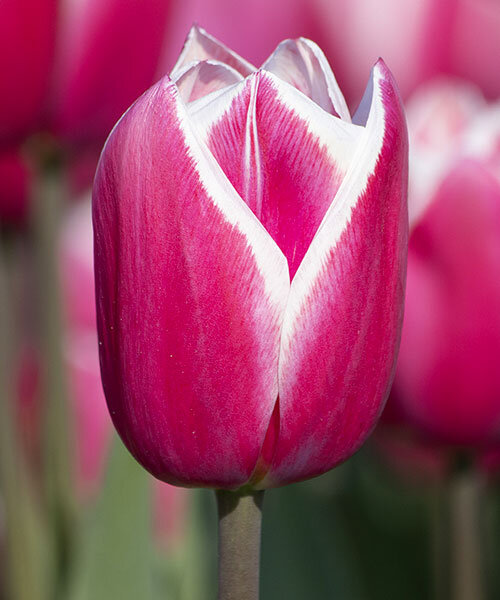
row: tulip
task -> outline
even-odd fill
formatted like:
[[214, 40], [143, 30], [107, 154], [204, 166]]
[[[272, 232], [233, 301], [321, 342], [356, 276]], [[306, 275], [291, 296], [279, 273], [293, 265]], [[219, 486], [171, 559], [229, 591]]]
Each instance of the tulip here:
[[381, 411], [390, 386], [398, 342], [404, 286], [406, 229], [406, 135], [401, 106], [391, 75], [381, 60], [374, 67], [365, 100], [352, 120], [321, 50], [305, 39], [283, 42], [259, 71], [202, 31], [194, 28], [171, 77], [164, 77], [134, 104], [115, 127], [103, 150], [93, 189], [98, 326], [104, 389], [114, 424], [134, 456], [157, 478], [180, 485], [235, 489], [249, 484], [263, 489], [322, 474], [352, 454], [370, 433]]
[[[498, 357], [500, 353], [500, 200], [500, 105], [487, 106], [478, 93], [458, 84], [438, 83], [426, 89], [408, 105], [410, 135], [413, 142], [410, 183], [410, 212], [414, 215], [409, 247], [406, 312], [394, 397], [403, 422], [409, 423], [418, 431], [442, 443], [476, 446], [498, 442], [500, 438], [500, 376], [498, 372]], [[419, 183], [426, 174], [430, 182], [424, 189]], [[445, 158], [436, 163], [437, 153]], [[411, 211], [415, 200], [418, 210]], [[431, 130], [440, 130], [432, 136]]]
[[370, 0], [316, 0], [314, 4], [316, 31], [338, 73], [339, 80], [346, 92], [347, 98], [355, 101], [361, 93], [365, 71], [380, 54], [389, 62], [400, 87], [403, 97], [407, 97], [421, 83], [439, 74], [455, 75], [467, 78], [481, 86], [482, 90], [491, 98], [500, 95], [500, 79], [498, 75], [498, 57], [500, 53], [500, 10], [497, 3], [486, 0], [424, 0], [420, 2], [401, 2], [397, 0], [385, 0], [375, 3]]

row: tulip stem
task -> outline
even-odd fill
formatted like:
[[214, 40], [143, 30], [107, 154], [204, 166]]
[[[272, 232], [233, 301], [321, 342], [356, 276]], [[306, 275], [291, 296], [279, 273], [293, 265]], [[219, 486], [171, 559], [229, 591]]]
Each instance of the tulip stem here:
[[218, 508], [219, 526], [219, 600], [257, 600], [259, 596], [259, 576], [261, 525], [262, 517], [263, 491], [244, 494], [217, 489], [216, 494]]
[[434, 520], [434, 544], [435, 556], [434, 579], [435, 586], [434, 593], [436, 600], [480, 600], [484, 597], [482, 563], [481, 507], [482, 485], [482, 477], [470, 457], [463, 457], [467, 460], [455, 460], [447, 479], [437, 492]]
[[450, 553], [452, 600], [480, 600], [484, 597], [481, 548], [481, 500], [482, 484], [481, 475], [473, 464], [465, 464], [462, 468], [457, 467], [452, 474], [449, 483]]

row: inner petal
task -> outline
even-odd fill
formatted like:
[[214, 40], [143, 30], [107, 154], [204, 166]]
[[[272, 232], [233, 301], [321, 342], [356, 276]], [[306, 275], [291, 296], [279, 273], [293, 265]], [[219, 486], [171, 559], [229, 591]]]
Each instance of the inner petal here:
[[288, 260], [291, 279], [293, 277], [340, 185], [348, 167], [357, 144], [359, 127], [344, 122], [327, 114], [299, 92], [267, 72], [259, 71], [212, 103], [204, 101], [202, 109], [191, 114], [211, 151], [231, 183], [276, 242]]
[[243, 76], [235, 70], [222, 63], [211, 61], [200, 61], [192, 64], [178, 74], [174, 80], [184, 102], [188, 103], [199, 99], [213, 92], [234, 84], [242, 80]]
[[171, 73], [171, 77], [175, 78], [182, 69], [188, 64], [194, 61], [207, 60], [214, 60], [226, 64], [240, 73], [245, 76], [256, 70], [255, 67], [210, 35], [203, 29], [195, 25], [191, 29], [179, 58]]

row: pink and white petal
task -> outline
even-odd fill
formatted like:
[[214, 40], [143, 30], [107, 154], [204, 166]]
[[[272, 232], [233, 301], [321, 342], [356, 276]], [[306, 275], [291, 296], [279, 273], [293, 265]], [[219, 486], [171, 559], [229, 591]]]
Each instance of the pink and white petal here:
[[403, 314], [408, 224], [406, 198], [407, 174], [407, 136], [402, 106], [391, 75], [380, 60], [372, 70], [372, 81], [366, 90], [372, 99], [363, 139], [337, 194], [293, 280], [283, 325], [279, 372], [280, 428], [271, 469], [262, 486], [277, 485], [319, 475], [344, 460], [357, 450], [371, 431], [384, 405], [393, 376]]
[[171, 73], [171, 77], [175, 78], [182, 69], [188, 64], [194, 61], [211, 60], [221, 62], [238, 71], [241, 75], [245, 77], [256, 70], [254, 66], [195, 24], [191, 29], [189, 33], [182, 51]]
[[286, 40], [281, 43], [263, 65], [262, 69], [269, 71], [296, 88], [307, 96], [327, 112], [339, 117], [344, 121], [351, 122], [351, 117], [344, 98], [326, 58], [320, 48], [313, 42], [304, 38]]
[[166, 77], [145, 93], [126, 113], [108, 139], [98, 169], [94, 189], [95, 262], [101, 360], [104, 389], [113, 420], [126, 445], [141, 464], [159, 479], [177, 484], [236, 488], [246, 483], [255, 467], [277, 396], [277, 370], [281, 324], [290, 284], [286, 261], [282, 253], [226, 179], [214, 159], [193, 130], [176, 86]]
[[267, 71], [259, 71], [233, 87], [193, 103], [188, 109], [193, 122], [232, 184], [261, 222], [287, 257], [292, 278], [336, 193], [349, 167], [364, 129], [328, 114], [296, 89]]
[[179, 71], [174, 80], [179, 90], [182, 100], [187, 103], [197, 100], [209, 94], [235, 84], [243, 80], [243, 76], [237, 71], [221, 62], [206, 60], [188, 64], [185, 68]]

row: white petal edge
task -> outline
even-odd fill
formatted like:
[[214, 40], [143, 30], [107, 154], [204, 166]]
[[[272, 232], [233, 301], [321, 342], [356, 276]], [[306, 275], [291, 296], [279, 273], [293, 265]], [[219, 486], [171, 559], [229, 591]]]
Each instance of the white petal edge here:
[[199, 136], [196, 130], [191, 124], [189, 115], [175, 87], [177, 103], [177, 110], [179, 121], [190, 155], [193, 160], [202, 185], [209, 196], [228, 222], [241, 232], [246, 238], [255, 258], [259, 271], [264, 279], [266, 291], [272, 303], [280, 310], [284, 310], [287, 301], [290, 288], [288, 263], [285, 256], [269, 234], [231, 184], [212, 154]]

